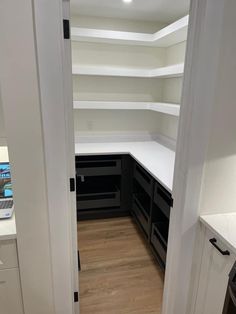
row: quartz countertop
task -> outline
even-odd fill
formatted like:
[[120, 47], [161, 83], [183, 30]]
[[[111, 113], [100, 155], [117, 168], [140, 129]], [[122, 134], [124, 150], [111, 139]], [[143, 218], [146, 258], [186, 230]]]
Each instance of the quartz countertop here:
[[17, 239], [16, 238], [16, 229], [15, 218], [15, 214], [13, 214], [13, 216], [9, 219], [4, 219], [0, 220], [0, 241], [3, 240]]
[[75, 143], [75, 151], [76, 155], [90, 155], [123, 154], [129, 154], [149, 173], [170, 192], [172, 192], [174, 170], [175, 156], [175, 152], [172, 150], [154, 141], [149, 141], [145, 142], [135, 142], [91, 143]]
[[[122, 154], [129, 154], [148, 172], [170, 192], [172, 192], [174, 168], [175, 156], [175, 152], [168, 148], [154, 141], [147, 142], [130, 142], [108, 143], [79, 143], [75, 144], [75, 151], [76, 155], [89, 155]], [[16, 239], [16, 230], [15, 217], [14, 213], [11, 219], [6, 219], [0, 220], [0, 240]]]
[[208, 228], [217, 236], [220, 238], [220, 239], [229, 249], [232, 252], [236, 255], [236, 213], [227, 213], [225, 214], [216, 214], [206, 215], [200, 216], [200, 221]]

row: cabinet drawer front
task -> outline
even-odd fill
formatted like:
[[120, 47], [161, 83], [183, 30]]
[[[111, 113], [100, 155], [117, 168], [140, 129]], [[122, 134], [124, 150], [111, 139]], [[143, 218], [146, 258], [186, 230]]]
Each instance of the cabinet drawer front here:
[[5, 241], [0, 241], [0, 270], [7, 269], [11, 268], [18, 267], [17, 249], [15, 240], [3, 240]]
[[146, 234], [148, 235], [148, 220], [142, 210], [134, 199], [133, 202], [133, 212], [135, 216], [139, 222]]
[[152, 196], [152, 189], [153, 183], [152, 185], [153, 180], [151, 176], [140, 166], [137, 163], [135, 164], [134, 175], [135, 178], [143, 188], [149, 195], [150, 196]]
[[165, 190], [160, 184], [156, 182], [155, 184], [154, 193], [154, 201], [155, 203], [158, 207], [164, 213], [167, 218], [169, 218], [170, 214], [170, 210], [173, 205], [173, 201], [170, 193]]
[[23, 308], [21, 290], [19, 272], [17, 268], [12, 269], [2, 270], [0, 272], [0, 313], [5, 314], [23, 314]]
[[155, 228], [156, 227], [152, 226], [151, 243], [157, 254], [161, 259], [162, 260], [164, 265], [166, 264], [166, 251], [167, 249], [164, 242], [162, 241], [161, 237], [159, 237], [158, 233]]
[[116, 191], [118, 192], [106, 193], [97, 193], [93, 194], [81, 195], [77, 196], [77, 209], [80, 210], [87, 210], [97, 208], [120, 207], [120, 191]]
[[121, 173], [121, 160], [118, 160], [114, 159], [112, 160], [90, 160], [86, 161], [86, 160], [76, 162], [76, 171], [78, 176], [95, 176], [116, 175], [120, 175]]

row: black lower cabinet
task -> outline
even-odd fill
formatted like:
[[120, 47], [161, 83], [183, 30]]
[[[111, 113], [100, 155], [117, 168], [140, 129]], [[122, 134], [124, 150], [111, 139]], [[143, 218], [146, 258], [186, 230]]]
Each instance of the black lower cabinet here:
[[131, 206], [131, 200], [129, 188], [127, 188], [127, 184], [130, 187], [129, 178], [132, 178], [132, 170], [131, 172], [132, 166], [128, 164], [133, 160], [127, 156], [76, 156], [76, 180], [77, 214], [77, 219], [80, 220], [90, 219], [107, 218], [129, 215], [129, 206]]
[[143, 232], [147, 240], [149, 239], [149, 232], [151, 220], [152, 193], [153, 187], [153, 179], [139, 164], [135, 162], [134, 164], [133, 179], [133, 196], [132, 207], [131, 212], [135, 220], [139, 227]]
[[79, 211], [97, 208], [101, 208], [120, 207], [121, 198], [120, 195], [120, 176], [97, 176], [95, 177], [91, 176], [83, 180], [84, 181], [77, 185], [77, 207]]
[[134, 167], [133, 186], [133, 193], [132, 214], [147, 241], [154, 256], [161, 267], [165, 269], [167, 249], [168, 242], [169, 224], [170, 211], [173, 204], [171, 194], [148, 174], [141, 166], [136, 163]]
[[173, 201], [170, 193], [160, 184], [142, 167], [128, 155], [108, 155], [104, 156], [76, 156], [76, 176], [77, 216], [78, 220], [119, 217], [131, 214], [146, 240], [149, 246], [160, 266], [164, 269], [166, 262], [166, 257], [168, 242], [169, 224], [170, 210], [173, 205]]
[[157, 182], [155, 182], [154, 188], [153, 203], [151, 217], [151, 232], [150, 243], [152, 250], [160, 265], [165, 269], [166, 261], [167, 248], [168, 242], [169, 226], [170, 212], [173, 205], [173, 201], [170, 193], [163, 187]]
[[150, 217], [146, 214], [146, 212], [143, 208], [140, 203], [135, 196], [133, 200], [132, 211], [133, 217], [134, 217], [139, 226], [142, 230], [147, 238], [148, 238], [149, 226]]
[[152, 223], [151, 232], [151, 236], [150, 243], [155, 256], [158, 260], [160, 264], [163, 268], [165, 268], [166, 260], [167, 248], [168, 240], [169, 222], [165, 221], [164, 222], [160, 222]]

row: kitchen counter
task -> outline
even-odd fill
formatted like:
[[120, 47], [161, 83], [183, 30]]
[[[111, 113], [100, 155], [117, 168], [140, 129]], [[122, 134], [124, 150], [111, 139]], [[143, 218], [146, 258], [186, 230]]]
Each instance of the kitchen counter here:
[[3, 240], [17, 239], [16, 238], [16, 228], [15, 219], [15, 215], [13, 214], [12, 218], [8, 219], [4, 219], [0, 220], [0, 241]]
[[75, 155], [96, 155], [129, 154], [148, 172], [160, 183], [170, 192], [172, 192], [175, 157], [175, 152], [168, 148], [154, 141], [147, 142], [129, 142], [107, 143], [79, 143], [75, 144]]
[[236, 213], [228, 213], [226, 214], [222, 214], [204, 215], [200, 217], [200, 221], [216, 235], [229, 249], [231, 251], [235, 254], [236, 254]]

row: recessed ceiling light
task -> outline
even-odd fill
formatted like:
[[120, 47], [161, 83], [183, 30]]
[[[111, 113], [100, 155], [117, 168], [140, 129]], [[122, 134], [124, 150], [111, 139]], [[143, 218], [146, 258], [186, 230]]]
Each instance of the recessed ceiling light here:
[[121, 0], [125, 3], [132, 3], [133, 0]]

